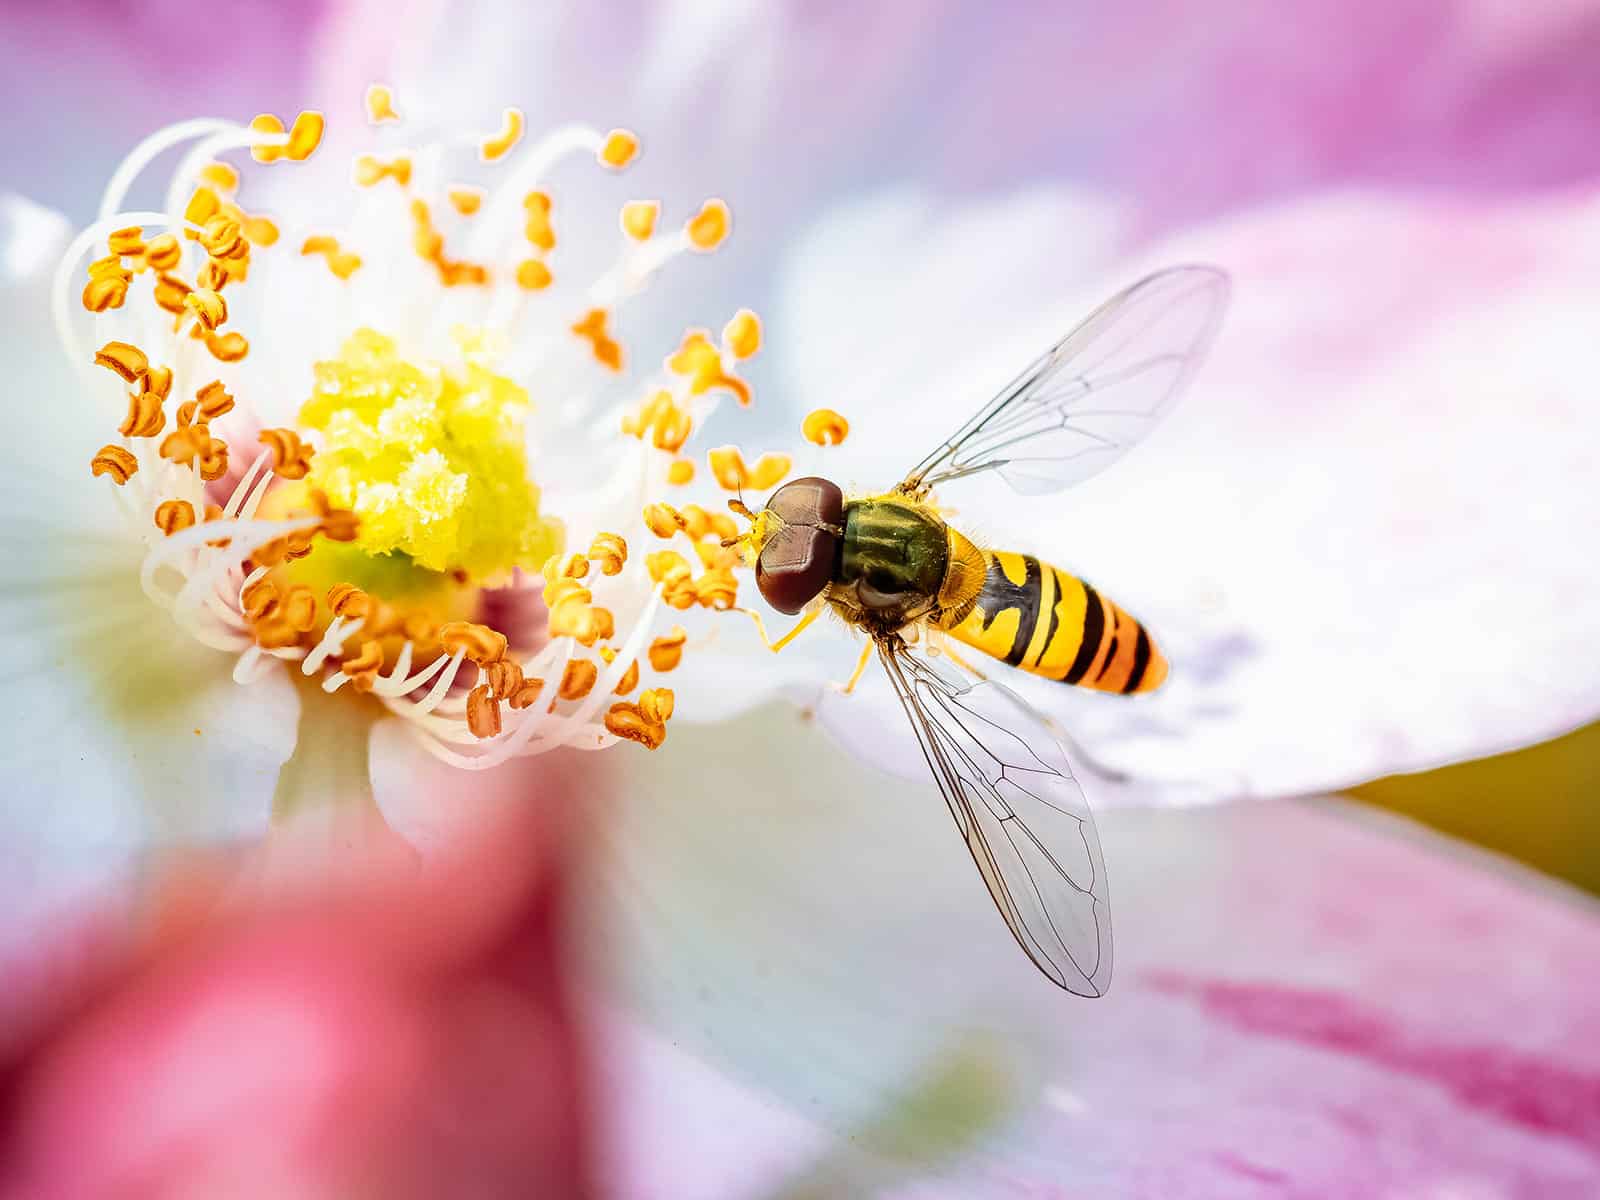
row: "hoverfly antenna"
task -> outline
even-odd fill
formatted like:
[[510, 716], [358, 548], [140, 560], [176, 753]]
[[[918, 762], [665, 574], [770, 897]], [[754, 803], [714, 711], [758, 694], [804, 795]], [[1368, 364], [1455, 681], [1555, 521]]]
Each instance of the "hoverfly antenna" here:
[[727, 503], [730, 510], [750, 521], [755, 521], [755, 515], [743, 501], [742, 496], [729, 499]]

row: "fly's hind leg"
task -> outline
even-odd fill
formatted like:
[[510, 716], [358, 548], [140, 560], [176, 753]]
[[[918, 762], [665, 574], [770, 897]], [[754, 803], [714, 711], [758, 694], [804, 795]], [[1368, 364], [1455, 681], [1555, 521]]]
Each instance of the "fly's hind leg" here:
[[841, 694], [850, 695], [861, 679], [872, 656], [875, 645], [873, 641], [868, 640], [848, 681], [843, 684], [831, 683], [830, 687]]
[[780, 652], [817, 619], [823, 611], [823, 607], [819, 604], [802, 617], [793, 628], [775, 643], [770, 639], [765, 629], [764, 623], [759, 613], [751, 609], [740, 609], [751, 618], [764, 645], [774, 653]]

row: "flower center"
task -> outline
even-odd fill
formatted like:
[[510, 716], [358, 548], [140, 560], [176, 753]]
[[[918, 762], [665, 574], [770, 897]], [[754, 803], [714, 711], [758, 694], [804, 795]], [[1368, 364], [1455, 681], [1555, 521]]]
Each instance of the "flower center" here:
[[[297, 163], [318, 149], [322, 116], [186, 122], [148, 137], [111, 178], [98, 220], [67, 249], [52, 295], [58, 333], [74, 364], [91, 358], [69, 319], [73, 271], [92, 250], [81, 306], [118, 330], [92, 357], [120, 380], [121, 436], [92, 458], [145, 546], [143, 590], [201, 642], [235, 655], [239, 683], [285, 667], [327, 692], [364, 695], [398, 718], [440, 759], [475, 770], [565, 744], [596, 748], [624, 738], [654, 748], [664, 737], [674, 695], [658, 681], [683, 659], [688, 631], [652, 627], [661, 608], [730, 610], [738, 597], [727, 514], [641, 502], [697, 478], [685, 445], [725, 394], [748, 406], [752, 392], [736, 366], [757, 352], [762, 335], [754, 314], [738, 312], [721, 333], [690, 329], [617, 415], [618, 396], [595, 403], [628, 363], [614, 314], [673, 258], [715, 250], [731, 229], [727, 206], [709, 199], [677, 229], [660, 228], [661, 201], [631, 199], [620, 206], [615, 264], [573, 287], [557, 261], [561, 211], [544, 181], [559, 158], [587, 153], [608, 173], [625, 169], [639, 148], [631, 133], [565, 125], [521, 151], [523, 114], [508, 108], [498, 131], [359, 153], [352, 164], [358, 202], [348, 229], [296, 228], [291, 213], [268, 219], [239, 205], [240, 167], [217, 156], [247, 151], [256, 164]], [[771, 487], [790, 468], [787, 456], [766, 454], [751, 466], [730, 446], [706, 456], [710, 483], [729, 490]], [[119, 212], [129, 185], [163, 152], [190, 141], [160, 212]], [[535, 452], [584, 464], [579, 487], [553, 502], [534, 481]], [[398, 132], [394, 93], [373, 88], [366, 111], [380, 138]], [[629, 554], [650, 533], [691, 549]]]
[[459, 334], [465, 364], [458, 369], [402, 358], [393, 340], [365, 327], [348, 338], [337, 359], [316, 363], [314, 393], [300, 410], [299, 425], [322, 434], [322, 445], [304, 482], [323, 491], [332, 505], [352, 511], [359, 521], [353, 546], [370, 556], [398, 556], [427, 571], [462, 574], [476, 582], [504, 582], [517, 567], [533, 570], [561, 549], [561, 525], [540, 513], [538, 487], [528, 478], [525, 421], [529, 407], [528, 392], [495, 370], [481, 339]]

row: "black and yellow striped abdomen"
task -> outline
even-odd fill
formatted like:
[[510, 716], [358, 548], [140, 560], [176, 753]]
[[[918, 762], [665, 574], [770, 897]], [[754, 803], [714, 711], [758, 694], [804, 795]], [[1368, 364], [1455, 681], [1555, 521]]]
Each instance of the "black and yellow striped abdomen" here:
[[1165, 680], [1169, 666], [1141, 623], [1085, 582], [1031, 556], [1001, 551], [984, 551], [988, 569], [974, 608], [949, 634], [970, 647], [1036, 675], [1097, 690], [1127, 694], [1152, 691]]

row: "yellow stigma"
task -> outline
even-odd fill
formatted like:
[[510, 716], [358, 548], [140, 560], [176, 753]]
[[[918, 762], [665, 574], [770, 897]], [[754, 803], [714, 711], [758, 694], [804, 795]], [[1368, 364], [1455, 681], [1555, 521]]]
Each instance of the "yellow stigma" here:
[[403, 358], [393, 340], [368, 328], [350, 336], [337, 358], [316, 364], [314, 393], [301, 409], [299, 424], [322, 433], [323, 445], [311, 461], [307, 484], [324, 492], [335, 507], [352, 509], [360, 520], [355, 546], [371, 555], [403, 554], [415, 564], [439, 572], [465, 571], [474, 581], [497, 580], [518, 566], [533, 569], [561, 549], [561, 523], [539, 513], [539, 490], [528, 477], [523, 429], [530, 399], [522, 388], [493, 370], [493, 357], [478, 339], [461, 333], [462, 365], [448, 366]]

